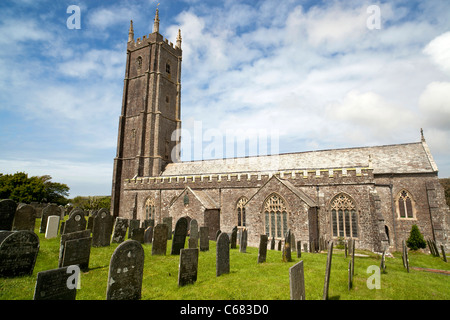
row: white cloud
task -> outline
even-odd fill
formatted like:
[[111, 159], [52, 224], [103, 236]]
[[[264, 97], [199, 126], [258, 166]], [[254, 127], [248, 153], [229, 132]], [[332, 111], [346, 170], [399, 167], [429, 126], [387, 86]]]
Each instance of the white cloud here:
[[440, 67], [441, 67], [444, 72], [450, 73], [450, 31], [442, 34], [434, 39], [427, 45], [423, 51], [430, 56], [435, 63]]
[[435, 128], [446, 129], [450, 134], [450, 82], [431, 82], [425, 89], [421, 95], [419, 99], [419, 107], [424, 116], [427, 121], [427, 125], [431, 126]]

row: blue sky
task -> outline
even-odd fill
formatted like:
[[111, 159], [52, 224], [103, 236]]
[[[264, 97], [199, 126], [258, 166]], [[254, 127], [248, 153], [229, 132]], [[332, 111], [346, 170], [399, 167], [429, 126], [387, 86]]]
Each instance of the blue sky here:
[[[135, 38], [151, 33], [156, 5], [160, 12], [160, 33], [175, 44], [178, 28], [182, 33], [182, 127], [189, 133], [201, 124], [203, 131], [214, 130], [220, 133], [248, 130], [249, 135], [265, 130], [275, 130], [279, 136], [279, 152], [290, 152], [415, 142], [420, 141], [420, 128], [424, 129], [425, 137], [439, 168], [439, 177], [450, 177], [450, 2], [442, 0], [420, 1], [205, 1], [196, 0], [173, 1], [14, 1], [2, 0], [0, 7], [0, 173], [24, 171], [31, 175], [51, 175], [54, 181], [68, 184], [72, 195], [108, 195], [111, 190], [113, 159], [116, 153], [117, 131], [121, 106], [129, 21], [133, 19]], [[71, 15], [66, 12], [69, 5], [80, 6], [81, 29], [68, 29], [66, 22]], [[366, 11], [373, 4], [380, 9], [380, 28], [369, 28], [368, 23], [373, 22], [373, 11]], [[183, 161], [209, 156], [184, 153]]]

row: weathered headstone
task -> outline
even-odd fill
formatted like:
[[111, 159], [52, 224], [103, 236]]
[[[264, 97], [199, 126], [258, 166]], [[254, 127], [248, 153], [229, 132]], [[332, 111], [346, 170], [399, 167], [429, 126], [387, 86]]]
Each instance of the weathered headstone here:
[[273, 236], [270, 242], [270, 250], [275, 250], [275, 239]]
[[199, 248], [198, 247], [198, 238], [195, 238], [189, 237], [188, 242], [188, 248], [193, 249]]
[[167, 245], [167, 230], [168, 228], [166, 224], [159, 224], [154, 227], [153, 235], [152, 248], [152, 255], [166, 255]]
[[176, 223], [175, 228], [172, 244], [171, 255], [179, 255], [181, 249], [184, 249], [187, 234], [188, 226], [188, 222], [186, 218], [184, 217], [180, 217]]
[[248, 234], [247, 229], [243, 229], [241, 233], [240, 240], [239, 251], [242, 253], [246, 253], [247, 243]]
[[221, 232], [220, 228], [219, 230], [216, 231], [215, 237], [215, 241], [217, 241], [217, 239]]
[[353, 279], [354, 275], [355, 259], [354, 261], [355, 257], [355, 248], [356, 244], [355, 243], [355, 239], [351, 239], [350, 244], [351, 242], [351, 252], [350, 250], [352, 263], [351, 268], [353, 269], [351, 270], [352, 276]]
[[233, 227], [231, 235], [231, 239], [230, 244], [231, 249], [236, 249], [237, 247], [237, 226], [236, 226], [234, 227]]
[[46, 232], [45, 233], [45, 238], [48, 239], [56, 238], [58, 233], [59, 224], [60, 218], [59, 216], [49, 216], [47, 220]]
[[109, 246], [111, 241], [111, 236], [113, 228], [114, 219], [108, 210], [104, 209], [100, 209], [94, 217], [93, 215], [92, 236], [92, 247], [100, 247]]
[[133, 233], [131, 239], [137, 241], [142, 244], [144, 243], [144, 237], [145, 229], [143, 228], [135, 228], [133, 231]]
[[292, 261], [291, 252], [291, 233], [290, 228], [286, 234], [283, 250], [282, 261], [285, 262], [290, 262]]
[[48, 204], [42, 211], [42, 215], [40, 229], [39, 233], [45, 233], [46, 229], [47, 222], [48, 216], [53, 215], [55, 215], [59, 217], [61, 216], [61, 212], [59, 206], [55, 204]]
[[110, 261], [107, 287], [106, 300], [137, 300], [141, 299], [141, 294], [144, 263], [144, 251], [142, 245], [138, 242], [134, 240], [127, 240], [119, 245], [115, 250]]
[[352, 290], [351, 289], [353, 285], [352, 267], [352, 261], [350, 258], [348, 268], [348, 290]]
[[278, 243], [277, 250], [280, 251], [281, 251], [282, 247], [282, 240], [279, 240]]
[[192, 284], [197, 281], [198, 265], [198, 261], [199, 249], [182, 249], [180, 252], [179, 273], [178, 274], [178, 286], [184, 286], [188, 284]]
[[260, 236], [260, 240], [258, 254], [258, 263], [262, 263], [266, 261], [267, 250], [267, 246], [268, 238], [266, 234], [261, 234]]
[[150, 226], [146, 228], [144, 234], [144, 244], [147, 244], [152, 243], [153, 237], [153, 231], [154, 227], [152, 226]]
[[0, 230], [11, 231], [12, 229], [15, 214], [17, 206], [16, 202], [10, 199], [2, 199], [4, 200], [0, 200]]
[[91, 246], [92, 238], [88, 237], [87, 238], [83, 238], [65, 241], [63, 257], [62, 258], [62, 263], [61, 267], [64, 267], [72, 265], [78, 265], [81, 270], [85, 271], [89, 271], [89, 265]]
[[32, 274], [40, 247], [39, 238], [35, 233], [27, 230], [23, 230], [21, 231], [0, 231], [0, 277], [13, 277]]
[[301, 256], [302, 249], [301, 246], [301, 240], [298, 240], [297, 243], [297, 257], [300, 258]]
[[113, 230], [113, 234], [111, 239], [111, 243], [122, 243], [125, 239], [128, 227], [128, 219], [119, 217], [116, 217], [116, 218]]
[[386, 267], [385, 258], [386, 252], [386, 248], [384, 248], [382, 254], [381, 258], [380, 267], [381, 272], [385, 272]]
[[305, 291], [304, 274], [303, 261], [301, 261], [290, 268], [289, 268], [290, 290], [290, 300], [305, 300]]
[[200, 227], [200, 251], [208, 251], [209, 249], [209, 227]]
[[136, 219], [132, 219], [130, 220], [129, 221], [128, 238], [128, 239], [132, 239], [133, 238], [133, 234], [136, 229], [140, 228], [140, 220]]
[[225, 233], [221, 233], [218, 238], [217, 240], [216, 251], [216, 276], [220, 276], [222, 274], [229, 273], [230, 271], [230, 243], [228, 235]]
[[163, 220], [163, 224], [166, 224], [168, 228], [167, 231], [167, 240], [171, 240], [172, 238], [172, 217], [164, 217]]
[[69, 277], [74, 277], [73, 272], [70, 271], [69, 267], [60, 268], [38, 272], [37, 276], [33, 300], [75, 300], [77, 291], [76, 286], [69, 286], [70, 281]]
[[197, 238], [198, 240], [199, 236], [198, 224], [197, 220], [193, 219], [192, 219], [190, 223], [190, 238]]
[[297, 250], [296, 247], [295, 235], [292, 233], [290, 233], [291, 242], [290, 240], [291, 246], [291, 252], [295, 252]]
[[19, 204], [15, 213], [15, 214], [12, 231], [21, 230], [27, 230], [32, 231], [34, 232], [36, 216], [36, 211], [34, 207], [30, 205], [26, 204]]
[[[62, 234], [61, 236], [60, 243], [60, 247], [58, 265], [59, 268], [65, 266], [69, 265], [71, 264], [66, 264], [64, 265], [63, 261], [64, 259], [66, 247], [66, 242], [68, 241], [82, 239], [91, 239], [90, 234], [90, 230], [84, 230], [82, 231], [74, 232], [66, 234]], [[67, 257], [71, 256], [72, 254], [71, 252]]]
[[87, 222], [85, 218], [84, 212], [80, 210], [76, 210], [78, 211], [73, 212], [69, 215], [69, 219], [66, 220], [65, 223], [63, 234], [64, 234], [81, 231], [86, 230], [86, 226]]
[[328, 300], [328, 296], [330, 277], [331, 267], [333, 248], [333, 241], [330, 241], [328, 246], [327, 261], [326, 268], [324, 285], [323, 296], [323, 300]]
[[408, 274], [409, 272], [409, 264], [408, 251], [407, 247], [405, 243], [405, 240], [403, 240], [403, 260], [404, 266], [407, 270]]
[[447, 260], [444, 246], [442, 244], [440, 245], [443, 258], [443, 261], [446, 262], [447, 262]]

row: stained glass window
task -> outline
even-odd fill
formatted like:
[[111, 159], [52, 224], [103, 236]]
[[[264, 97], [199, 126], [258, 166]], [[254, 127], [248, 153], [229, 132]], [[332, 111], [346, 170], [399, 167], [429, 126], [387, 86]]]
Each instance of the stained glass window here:
[[264, 204], [265, 220], [266, 234], [270, 234], [271, 237], [276, 238], [274, 237], [281, 238], [287, 232], [288, 228], [288, 211], [286, 207], [285, 202], [280, 196], [276, 194], [271, 194], [266, 200]]
[[348, 196], [344, 194], [338, 194], [331, 202], [331, 208], [332, 230], [334, 237], [354, 238], [358, 237], [358, 224], [357, 217], [356, 208], [352, 199]]

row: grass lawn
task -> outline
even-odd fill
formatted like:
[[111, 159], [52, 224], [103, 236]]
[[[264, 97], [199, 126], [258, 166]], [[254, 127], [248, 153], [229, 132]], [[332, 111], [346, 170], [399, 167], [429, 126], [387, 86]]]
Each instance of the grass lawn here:
[[[170, 256], [171, 241], [168, 241], [167, 256], [151, 256], [151, 244], [144, 245], [145, 257], [142, 291], [142, 300], [176, 300], [180, 299], [193, 300], [289, 300], [289, 268], [303, 259], [305, 274], [306, 300], [318, 300], [322, 299], [327, 253], [303, 253], [300, 259], [292, 252], [293, 262], [283, 263], [281, 251], [267, 250], [267, 263], [257, 264], [258, 249], [247, 246], [247, 253], [240, 253], [238, 249], [230, 250], [230, 273], [216, 277], [216, 243], [210, 240], [210, 251], [199, 253], [199, 263], [198, 278], [195, 284], [179, 288], [177, 284], [179, 256]], [[348, 291], [348, 264], [349, 258], [345, 258], [344, 251], [334, 247], [329, 289], [329, 298], [339, 300], [450, 300], [450, 276], [411, 269], [409, 273], [404, 269], [400, 253], [394, 253], [394, 258], [386, 258], [386, 272], [381, 274], [381, 288], [369, 290], [367, 286], [367, 280], [373, 273], [367, 274], [367, 268], [372, 265], [380, 266], [380, 256], [370, 252], [356, 250], [369, 257], [355, 257], [355, 272], [353, 288]], [[57, 268], [60, 236], [54, 239], [45, 239], [44, 234], [39, 234], [37, 227], [35, 231], [40, 237], [40, 248], [33, 275], [0, 280], [0, 300], [31, 300], [33, 296], [37, 272]], [[100, 248], [91, 248], [89, 271], [81, 274], [81, 287], [77, 293], [77, 300], [105, 300], [109, 263], [117, 244]], [[409, 252], [410, 266], [414, 267], [450, 270], [449, 264], [439, 258], [415, 252]], [[40, 225], [40, 219], [36, 220], [36, 226]]]

